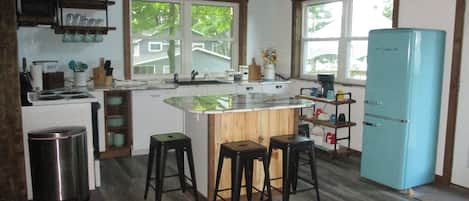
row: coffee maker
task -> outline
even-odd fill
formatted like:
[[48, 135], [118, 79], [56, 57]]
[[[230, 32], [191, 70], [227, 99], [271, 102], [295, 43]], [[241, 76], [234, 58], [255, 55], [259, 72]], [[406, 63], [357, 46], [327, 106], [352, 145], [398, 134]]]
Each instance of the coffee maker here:
[[321, 86], [321, 87], [318, 93], [320, 96], [321, 97], [327, 97], [327, 92], [330, 90], [334, 91], [334, 75], [332, 74], [318, 74], [317, 77], [318, 80]]

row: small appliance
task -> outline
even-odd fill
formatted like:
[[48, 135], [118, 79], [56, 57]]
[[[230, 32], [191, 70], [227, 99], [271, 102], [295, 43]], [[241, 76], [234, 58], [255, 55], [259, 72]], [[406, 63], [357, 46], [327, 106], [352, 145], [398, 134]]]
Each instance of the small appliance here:
[[334, 90], [334, 75], [332, 74], [319, 74], [318, 73], [317, 78], [321, 86], [320, 90], [319, 91], [319, 95], [321, 95], [321, 97], [327, 97], [327, 94], [329, 90], [335, 91]]

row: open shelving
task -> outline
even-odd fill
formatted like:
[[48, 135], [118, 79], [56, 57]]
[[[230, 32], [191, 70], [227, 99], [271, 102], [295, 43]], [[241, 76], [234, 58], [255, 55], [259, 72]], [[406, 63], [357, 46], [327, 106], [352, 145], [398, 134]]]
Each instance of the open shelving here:
[[[329, 99], [325, 98], [306, 95], [302, 94], [306, 90], [310, 90], [310, 88], [300, 88], [300, 94], [295, 97], [299, 99], [304, 99], [311, 100], [318, 103], [330, 104], [335, 106], [335, 115], [338, 115], [339, 106], [346, 105], [348, 106], [348, 119], [344, 122], [339, 122], [337, 119], [335, 123], [333, 123], [327, 120], [320, 120], [314, 116], [309, 118], [303, 115], [302, 110], [300, 114], [300, 119], [307, 122], [311, 123], [315, 125], [321, 126], [334, 129], [334, 132], [336, 136], [335, 142], [332, 149], [326, 146], [316, 145], [317, 148], [335, 155], [342, 154], [350, 154], [351, 127], [358, 125], [356, 123], [351, 121], [351, 105], [357, 102], [352, 97], [352, 93], [336, 94], [334, 99]], [[343, 128], [348, 129], [347, 137], [338, 138], [337, 130]], [[338, 142], [347, 140], [347, 145], [346, 149], [337, 149], [341, 146]], [[343, 95], [343, 99], [338, 100], [339, 95]], [[316, 103], [313, 107], [313, 111], [316, 111]]]
[[[124, 90], [119, 91], [108, 91], [104, 92], [104, 103], [105, 125], [105, 151], [100, 153], [100, 159], [106, 159], [131, 155], [132, 139], [133, 141], [132, 132], [132, 127], [131, 98], [130, 91]], [[125, 135], [124, 141], [124, 145], [120, 147], [115, 146], [112, 144], [110, 144], [111, 133], [121, 133]], [[108, 125], [108, 121], [110, 117], [116, 116], [117, 115], [123, 117], [123, 126], [118, 126], [112, 127]], [[115, 105], [110, 105], [108, 101], [110, 97], [122, 97], [122, 103]]]

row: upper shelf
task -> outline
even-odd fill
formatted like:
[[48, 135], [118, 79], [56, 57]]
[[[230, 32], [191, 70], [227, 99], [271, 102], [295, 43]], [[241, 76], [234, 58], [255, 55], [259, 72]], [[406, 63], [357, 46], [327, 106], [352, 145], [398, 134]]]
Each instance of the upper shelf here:
[[114, 1], [98, 0], [61, 0], [60, 3], [62, 8], [68, 8], [87, 9], [105, 9], [109, 6], [113, 5], [116, 3]]
[[352, 99], [337, 100], [337, 101], [334, 99], [320, 98], [312, 96], [304, 95], [297, 95], [296, 98], [303, 99], [313, 100], [313, 101], [325, 103], [336, 105], [351, 104], [356, 103], [356, 100]]
[[55, 28], [55, 33], [58, 34], [64, 34], [65, 32], [76, 33], [82, 33], [84, 34], [89, 33], [93, 33], [107, 34], [108, 31], [116, 30], [116, 28], [114, 27], [97, 27], [79, 26], [59, 26]]

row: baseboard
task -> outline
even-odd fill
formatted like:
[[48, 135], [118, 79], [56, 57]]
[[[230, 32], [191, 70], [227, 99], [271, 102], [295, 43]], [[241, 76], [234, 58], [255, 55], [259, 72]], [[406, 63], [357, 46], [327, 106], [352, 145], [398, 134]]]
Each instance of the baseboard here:
[[438, 185], [442, 185], [446, 186], [451, 184], [450, 183], [447, 178], [444, 177], [439, 175], [435, 175], [435, 177], [434, 184]]

